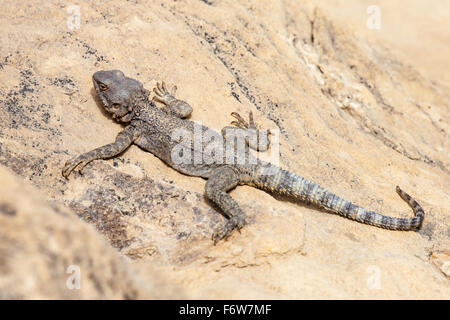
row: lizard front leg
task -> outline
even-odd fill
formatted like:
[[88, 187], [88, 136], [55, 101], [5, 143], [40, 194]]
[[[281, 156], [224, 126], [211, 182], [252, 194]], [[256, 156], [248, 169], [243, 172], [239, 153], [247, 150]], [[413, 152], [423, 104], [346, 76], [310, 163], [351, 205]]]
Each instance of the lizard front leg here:
[[225, 225], [213, 234], [212, 238], [215, 244], [220, 240], [228, 237], [234, 229], [241, 229], [245, 224], [245, 217], [243, 212], [236, 202], [227, 192], [238, 184], [239, 179], [236, 173], [231, 168], [226, 167], [215, 170], [209, 178], [206, 184], [206, 196], [218, 206], [229, 219]]
[[236, 112], [232, 112], [231, 115], [238, 121], [232, 121], [231, 124], [235, 126], [229, 126], [222, 128], [222, 134], [226, 140], [229, 135], [243, 135], [248, 146], [254, 150], [261, 152], [268, 151], [270, 144], [270, 140], [269, 138], [271, 133], [270, 130], [261, 130], [256, 127], [253, 117], [253, 114], [250, 110], [249, 115], [249, 124]]
[[166, 111], [175, 116], [181, 118], [186, 118], [191, 114], [193, 110], [191, 106], [187, 102], [175, 98], [175, 94], [178, 87], [174, 86], [170, 94], [167, 89], [164, 82], [158, 83], [156, 88], [154, 88], [155, 96], [153, 100], [163, 103], [166, 107]]
[[137, 139], [139, 135], [137, 130], [133, 126], [129, 126], [119, 133], [114, 143], [111, 143], [75, 157], [66, 162], [64, 167], [62, 171], [62, 174], [66, 179], [74, 169], [78, 167], [78, 171], [82, 174], [82, 169], [90, 162], [97, 159], [104, 159], [111, 158], [121, 153]]

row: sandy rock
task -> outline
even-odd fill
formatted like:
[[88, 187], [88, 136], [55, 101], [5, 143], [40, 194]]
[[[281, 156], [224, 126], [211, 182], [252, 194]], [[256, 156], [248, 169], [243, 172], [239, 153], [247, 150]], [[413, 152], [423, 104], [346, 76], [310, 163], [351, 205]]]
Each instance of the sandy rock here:
[[0, 167], [0, 245], [0, 299], [116, 299], [181, 298], [181, 294], [175, 286], [164, 281], [159, 274], [147, 266], [145, 275], [141, 276], [132, 268], [127, 260], [112, 249], [106, 241], [99, 236], [95, 229], [79, 220], [70, 210], [53, 202], [45, 202], [35, 189], [27, 186], [3, 167]]
[[[329, 12], [331, 7], [318, 1], [205, 1], [187, 0], [183, 1], [142, 1], [135, 3], [84, 1], [78, 8], [81, 14], [79, 28], [69, 29], [74, 10], [63, 2], [45, 2], [36, 7], [5, 0], [0, 17], [0, 162], [40, 190], [44, 198], [68, 207], [85, 222], [95, 227], [116, 250], [132, 259], [136, 268], [146, 274], [148, 266], [153, 266], [182, 288], [190, 298], [448, 298], [450, 294], [447, 277], [430, 256], [449, 249], [450, 175], [449, 146], [450, 100], [448, 83], [427, 73], [427, 68], [414, 66], [414, 50], [398, 55], [406, 47], [399, 41], [398, 48], [380, 40], [390, 29], [382, 29], [378, 38], [371, 38], [357, 28], [351, 28]], [[63, 164], [71, 157], [112, 141], [122, 128], [103, 112], [92, 88], [91, 75], [99, 69], [121, 69], [126, 75], [138, 79], [150, 90], [160, 79], [178, 86], [177, 96], [188, 101], [194, 109], [191, 119], [219, 130], [231, 121], [230, 112], [245, 114], [252, 110], [258, 125], [279, 134], [279, 165], [316, 182], [347, 199], [373, 210], [394, 216], [411, 217], [412, 211], [394, 192], [398, 184], [422, 205], [426, 214], [423, 228], [418, 232], [392, 232], [357, 223], [304, 204], [285, 201], [249, 187], [239, 187], [230, 193], [246, 212], [248, 224], [240, 233], [236, 232], [226, 241], [213, 245], [210, 234], [226, 220], [204, 197], [204, 180], [181, 175], [151, 155], [134, 146], [115, 159], [91, 162], [81, 175], [74, 173], [67, 182], [61, 175]], [[103, 296], [119, 297], [111, 292]]]

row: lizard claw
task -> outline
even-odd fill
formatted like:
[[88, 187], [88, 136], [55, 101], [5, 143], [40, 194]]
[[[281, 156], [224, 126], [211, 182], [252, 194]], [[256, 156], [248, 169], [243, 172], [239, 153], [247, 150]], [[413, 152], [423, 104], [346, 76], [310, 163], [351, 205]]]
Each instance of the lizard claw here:
[[169, 92], [164, 82], [158, 83], [154, 89], [155, 95], [152, 100], [162, 103], [169, 109], [169, 113], [171, 113], [177, 117], [182, 118], [186, 118], [192, 113], [192, 109], [187, 102], [175, 98], [175, 95], [177, 88], [176, 86], [173, 86], [170, 93]]
[[230, 123], [240, 128], [245, 129], [249, 129], [249, 124], [240, 116], [241, 115], [235, 112], [232, 112], [231, 115], [232, 116], [236, 119], [237, 119], [237, 121], [233, 121]]
[[231, 115], [232, 116], [238, 120], [239, 121], [232, 121], [231, 124], [232, 124], [243, 129], [252, 129], [257, 130], [257, 128], [255, 124], [252, 111], [250, 111], [249, 114], [249, 123], [248, 123], [243, 119], [241, 115], [235, 112], [232, 112]]
[[62, 170], [62, 175], [67, 179], [72, 171], [76, 168], [78, 167], [78, 171], [81, 175], [82, 174], [82, 170], [90, 161], [86, 159], [81, 155], [71, 159], [66, 162], [64, 167]]
[[232, 112], [231, 115], [238, 121], [232, 121], [231, 124], [239, 128], [247, 131], [248, 135], [246, 138], [247, 144], [253, 149], [259, 151], [264, 151], [268, 150], [270, 144], [270, 140], [269, 138], [271, 134], [270, 130], [259, 130], [256, 126], [254, 121], [253, 114], [250, 110], [249, 115], [249, 120], [248, 124], [237, 112]]
[[240, 229], [245, 225], [245, 221], [243, 217], [239, 216], [234, 216], [221, 228], [218, 229], [212, 236], [212, 240], [214, 241], [214, 245], [216, 245], [218, 241], [223, 240], [221, 239], [226, 240], [232, 233], [234, 229], [237, 229], [240, 234]]
[[174, 96], [177, 89], [176, 85], [172, 88], [172, 92], [170, 94], [169, 91], [168, 91], [164, 81], [160, 82], [157, 82], [157, 86], [153, 89], [155, 95], [152, 100], [163, 103], [163, 104], [167, 105], [176, 98]]

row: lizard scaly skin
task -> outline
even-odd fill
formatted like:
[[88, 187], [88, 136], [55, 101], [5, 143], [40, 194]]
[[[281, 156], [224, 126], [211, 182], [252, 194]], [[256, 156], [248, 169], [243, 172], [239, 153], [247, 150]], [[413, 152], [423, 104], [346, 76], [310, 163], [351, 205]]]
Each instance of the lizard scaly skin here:
[[[424, 212], [418, 203], [398, 187], [397, 192], [414, 210], [414, 218], [400, 218], [385, 216], [363, 208], [339, 197], [316, 184], [304, 178], [266, 162], [256, 159], [248, 152], [250, 148], [260, 151], [267, 151], [269, 144], [268, 131], [265, 136], [256, 128], [251, 112], [248, 124], [238, 113], [231, 113], [238, 120], [231, 123], [235, 126], [222, 129], [222, 135], [206, 127], [185, 119], [191, 114], [192, 110], [188, 103], [175, 98], [175, 87], [170, 94], [163, 83], [156, 86], [154, 100], [165, 104], [164, 108], [157, 107], [149, 97], [150, 92], [143, 88], [142, 84], [136, 80], [127, 77], [119, 70], [97, 71], [93, 76], [94, 87], [105, 109], [116, 120], [126, 125], [125, 129], [119, 133], [114, 143], [109, 144], [73, 158], [66, 163], [62, 173], [66, 179], [76, 167], [80, 172], [91, 160], [111, 158], [121, 153], [133, 143], [152, 153], [173, 168], [184, 174], [202, 177], [207, 179], [205, 190], [206, 196], [214, 202], [228, 218], [227, 223], [213, 234], [214, 242], [228, 237], [234, 229], [241, 229], [245, 224], [245, 216], [240, 207], [227, 192], [238, 185], [250, 185], [272, 193], [283, 194], [304, 201], [310, 202], [347, 218], [378, 227], [394, 230], [416, 230], [421, 227], [424, 216]], [[200, 149], [195, 140], [196, 136], [209, 134], [214, 133], [225, 139], [209, 155], [211, 161], [191, 161], [197, 158], [204, 159], [207, 154], [206, 150], [211, 151], [209, 141], [201, 140]], [[236, 137], [243, 137], [246, 143], [243, 153], [243, 161], [238, 161], [239, 154], [233, 153], [231, 159], [221, 152]], [[191, 155], [190, 161], [175, 161], [174, 155]], [[254, 139], [255, 135], [266, 139]]]

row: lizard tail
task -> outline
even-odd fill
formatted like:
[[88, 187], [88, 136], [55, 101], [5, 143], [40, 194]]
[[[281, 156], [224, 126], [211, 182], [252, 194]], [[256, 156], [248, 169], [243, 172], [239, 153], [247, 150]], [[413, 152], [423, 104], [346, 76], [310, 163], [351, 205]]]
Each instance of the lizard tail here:
[[272, 166], [264, 168], [257, 168], [252, 180], [250, 183], [261, 189], [280, 194], [288, 195], [300, 200], [312, 203], [347, 218], [378, 227], [393, 230], [417, 230], [421, 227], [424, 217], [424, 212], [420, 205], [410, 196], [397, 186], [396, 191], [403, 200], [407, 202], [414, 212], [414, 217], [410, 218], [400, 218], [387, 216], [371, 211], [347, 201], [312, 182], [291, 172]]

